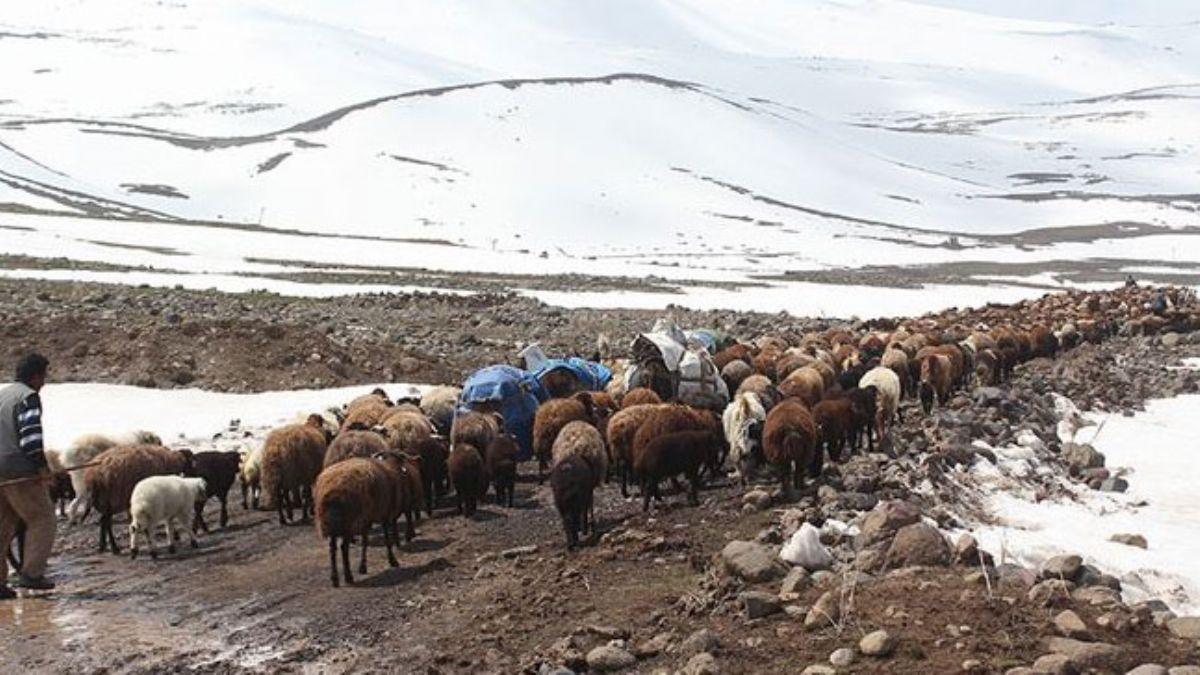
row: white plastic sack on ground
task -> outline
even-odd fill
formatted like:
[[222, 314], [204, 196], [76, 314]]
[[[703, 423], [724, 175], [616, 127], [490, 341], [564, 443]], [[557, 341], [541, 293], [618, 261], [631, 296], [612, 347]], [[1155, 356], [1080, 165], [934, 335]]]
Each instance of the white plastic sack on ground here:
[[806, 521], [783, 547], [780, 553], [780, 558], [790, 564], [803, 567], [810, 571], [823, 570], [832, 566], [833, 560], [832, 556], [820, 541], [819, 530]]

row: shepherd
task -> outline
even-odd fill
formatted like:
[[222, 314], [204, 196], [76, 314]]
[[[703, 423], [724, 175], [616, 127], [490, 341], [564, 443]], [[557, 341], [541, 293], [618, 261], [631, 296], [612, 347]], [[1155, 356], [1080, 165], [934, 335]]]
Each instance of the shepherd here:
[[[52, 548], [56, 526], [53, 504], [48, 491], [50, 472], [43, 450], [42, 409], [39, 392], [45, 383], [49, 367], [49, 360], [40, 354], [32, 353], [19, 360], [16, 370], [16, 381], [0, 389], [0, 551], [8, 552], [20, 522], [25, 524], [27, 538], [21, 567], [11, 585], [32, 590], [51, 590], [55, 585], [45, 577], [46, 564]], [[0, 556], [0, 600], [14, 598], [16, 594], [6, 583], [9, 579], [7, 556]]]

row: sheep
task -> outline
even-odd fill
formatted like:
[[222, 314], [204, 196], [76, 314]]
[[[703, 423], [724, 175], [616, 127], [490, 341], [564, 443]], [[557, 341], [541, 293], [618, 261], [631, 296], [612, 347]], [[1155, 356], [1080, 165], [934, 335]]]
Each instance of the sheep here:
[[[137, 536], [140, 532], [146, 539], [152, 559], [158, 559], [154, 541], [155, 531], [161, 526], [165, 527], [168, 544], [168, 553], [176, 553], [175, 540], [179, 530], [184, 528], [193, 512], [202, 508], [207, 496], [206, 484], [204, 478], [158, 475], [145, 478], [138, 482], [130, 496], [130, 516], [129, 533], [131, 559], [136, 559], [138, 553]], [[186, 528], [193, 549], [198, 548], [194, 526]]]
[[781, 398], [777, 388], [770, 378], [761, 374], [756, 374], [748, 377], [744, 380], [735, 392], [735, 397], [746, 392], [752, 392], [756, 394], [760, 400], [765, 410], [769, 411]]
[[662, 398], [652, 389], [645, 387], [638, 387], [628, 391], [621, 399], [621, 408], [624, 409], [635, 406], [653, 404], [659, 404], [663, 402]]
[[486, 471], [493, 483], [496, 494], [496, 504], [512, 508], [514, 504], [515, 483], [517, 471], [516, 459], [518, 448], [515, 438], [508, 434], [499, 434], [488, 446], [485, 453], [485, 459]]
[[394, 451], [379, 452], [373, 457], [385, 460], [396, 472], [399, 481], [396, 483], [398, 512], [404, 515], [406, 522], [406, 541], [412, 541], [416, 536], [414, 521], [419, 520], [422, 505], [426, 502], [424, 494], [424, 481], [421, 471], [421, 459], [417, 456]]
[[608, 464], [608, 456], [603, 436], [589, 423], [577, 420], [565, 425], [559, 433], [552, 447], [552, 465], [569, 456], [580, 457], [592, 467], [596, 485], [607, 478]]
[[[79, 466], [90, 463], [106, 450], [114, 447], [126, 445], [162, 445], [162, 440], [154, 433], [147, 431], [133, 431], [125, 433], [112, 435], [100, 434], [87, 434], [76, 439], [65, 449], [58, 454], [63, 467]], [[68, 522], [74, 523], [86, 517], [91, 501], [86, 489], [83, 469], [77, 469], [70, 472], [70, 480], [75, 496], [67, 507]]]
[[976, 354], [976, 360], [975, 371], [977, 380], [981, 385], [990, 386], [999, 382], [1000, 368], [1000, 357], [997, 352], [991, 349], [986, 349]]
[[736, 343], [718, 352], [712, 356], [713, 363], [719, 369], [723, 371], [728, 364], [739, 361], [751, 366], [751, 348], [746, 344]]
[[795, 397], [804, 402], [806, 406], [811, 407], [821, 400], [825, 388], [824, 379], [818, 370], [810, 366], [805, 366], [792, 372], [778, 387], [779, 393], [785, 398]]
[[450, 386], [438, 386], [429, 390], [422, 395], [419, 405], [420, 409], [434, 425], [441, 436], [449, 436], [454, 416], [455, 407], [461, 394], [461, 388]]
[[503, 429], [502, 418], [496, 413], [488, 413], [477, 411], [457, 412], [453, 420], [450, 438], [450, 442], [452, 447], [464, 442], [478, 449], [485, 449], [494, 437]]
[[339, 462], [353, 457], [366, 458], [389, 449], [389, 445], [379, 433], [373, 431], [349, 430], [340, 433], [327, 448], [323, 457], [322, 467], [327, 468]]
[[657, 410], [669, 408], [671, 404], [660, 404], [639, 405], [625, 408], [614, 415], [607, 426], [606, 435], [610, 461], [618, 470], [621, 476], [621, 492], [623, 497], [628, 497], [627, 488], [632, 469], [632, 449], [634, 437], [641, 425]]
[[391, 449], [403, 452], [410, 452], [422, 441], [430, 437], [436, 430], [431, 421], [418, 409], [411, 409], [400, 407], [396, 407], [383, 419], [377, 429], [381, 431]]
[[858, 384], [860, 388], [874, 387], [877, 394], [875, 432], [882, 444], [887, 426], [896, 417], [900, 396], [900, 382], [898, 376], [889, 368], [878, 366], [865, 373]]
[[476, 510], [477, 501], [486, 494], [488, 483], [483, 459], [478, 450], [473, 444], [465, 442], [455, 442], [452, 447], [448, 460], [449, 475], [457, 496], [457, 512], [468, 517], [472, 517]]
[[347, 584], [354, 584], [349, 562], [349, 546], [351, 537], [360, 537], [362, 546], [358, 573], [366, 574], [366, 550], [371, 526], [378, 521], [383, 529], [388, 562], [391, 567], [399, 566], [393, 551], [393, 544], [398, 542], [395, 525], [400, 509], [401, 480], [399, 474], [402, 463], [394, 456], [390, 462], [383, 456], [369, 458], [354, 457], [338, 463], [321, 472], [313, 487], [315, 518], [319, 536], [329, 539], [329, 553], [332, 585], [338, 588], [337, 553], [340, 544], [342, 559], [343, 575]]
[[206, 534], [209, 529], [203, 517], [203, 510], [208, 498], [216, 497], [220, 505], [220, 515], [219, 524], [222, 529], [226, 528], [228, 523], [228, 511], [227, 502], [228, 494], [239, 472], [240, 456], [239, 452], [204, 452], [193, 455], [193, 475], [204, 480], [206, 487], [205, 499], [196, 504], [192, 529], [201, 528]]
[[48, 489], [52, 501], [57, 504], [58, 511], [60, 516], [66, 517], [67, 513], [66, 509], [69, 502], [77, 497], [69, 475], [63, 470], [67, 467], [62, 460], [62, 455], [57, 449], [46, 448], [44, 452], [48, 467], [51, 473]]
[[447, 487], [448, 477], [447, 459], [448, 454], [444, 439], [440, 437], [432, 437], [419, 443], [415, 450], [420, 460], [420, 473], [422, 477], [422, 492], [426, 501], [426, 512], [431, 518], [436, 504], [445, 493]]
[[[653, 411], [639, 427], [633, 437], [631, 458], [636, 462], [636, 458], [644, 446], [655, 437], [679, 431], [693, 431], [710, 430], [721, 434], [721, 420], [709, 411], [696, 409], [676, 404], [669, 404], [663, 408]], [[720, 451], [714, 461], [706, 466], [715, 473], [719, 466], [719, 462], [724, 459]]]
[[360, 428], [372, 428], [380, 424], [387, 415], [393, 410], [392, 406], [376, 396], [366, 396], [355, 400], [347, 407], [345, 416], [342, 421], [340, 429], [345, 430]]
[[684, 474], [689, 481], [688, 502], [695, 507], [699, 504], [698, 493], [702, 480], [700, 469], [715, 462], [722, 440], [720, 434], [711, 430], [682, 431], [656, 436], [635, 454], [634, 469], [641, 483], [643, 502], [643, 511], [648, 511], [651, 497], [661, 501], [658, 485], [662, 479]]
[[550, 481], [556, 508], [560, 516], [566, 536], [568, 550], [572, 550], [578, 545], [580, 534], [589, 531], [594, 532], [594, 523], [591, 518], [595, 481], [592, 467], [580, 457], [568, 457], [553, 466], [550, 473]]
[[908, 356], [906, 352], [896, 346], [886, 349], [880, 361], [880, 365], [888, 368], [895, 372], [900, 380], [902, 395], [912, 395], [914, 387], [908, 362]]
[[817, 432], [810, 410], [798, 399], [790, 397], [776, 406], [767, 414], [763, 434], [763, 452], [766, 460], [780, 469], [781, 485], [786, 495], [792, 487], [800, 488], [805, 472], [812, 463], [817, 439]]
[[264, 505], [268, 508], [274, 507], [278, 512], [280, 524], [287, 525], [292, 519], [294, 505], [293, 496], [300, 504], [302, 521], [307, 523], [312, 507], [312, 486], [323, 467], [326, 449], [326, 439], [322, 430], [319, 416], [311, 416], [308, 423], [281, 427], [269, 433], [263, 445], [260, 463], [260, 481]]
[[730, 456], [738, 470], [741, 484], [745, 485], [748, 471], [756, 454], [761, 452], [761, 438], [762, 428], [766, 418], [766, 411], [757, 395], [752, 392], [743, 392], [727, 406], [722, 416], [722, 423], [725, 435], [730, 447]]
[[393, 403], [383, 389], [377, 387], [367, 394], [356, 397], [346, 404], [345, 409], [348, 413], [360, 407], [372, 407], [381, 404], [389, 408], [393, 406]]
[[570, 422], [579, 421], [594, 423], [595, 417], [592, 398], [586, 391], [569, 398], [550, 399], [538, 407], [535, 414], [533, 432], [533, 450], [539, 464], [539, 473], [544, 473], [549, 464], [554, 443], [562, 429]]
[[191, 472], [192, 466], [192, 454], [188, 451], [173, 451], [158, 445], [125, 445], [108, 449], [95, 458], [95, 464], [84, 471], [83, 491], [89, 496], [91, 505], [100, 515], [100, 532], [99, 551], [104, 552], [110, 544], [112, 552], [118, 554], [119, 550], [112, 527], [113, 516], [129, 509], [131, 496], [135, 487], [142, 479], [158, 475], [179, 475]]
[[564, 398], [574, 395], [581, 390], [582, 385], [575, 373], [566, 368], [554, 368], [542, 374], [539, 379], [543, 388], [551, 399]]
[[743, 360], [737, 359], [729, 362], [721, 370], [721, 376], [726, 384], [728, 391], [733, 392], [737, 391], [744, 380], [754, 374], [753, 368]]
[[849, 440], [852, 445], [855, 431], [854, 401], [848, 397], [827, 399], [820, 402], [812, 409], [812, 415], [818, 430], [818, 443], [812, 468], [813, 475], [818, 475], [823, 461], [823, 453], [827, 452], [830, 459], [836, 462], [842, 462], [842, 452]]
[[944, 405], [948, 399], [951, 386], [951, 362], [948, 357], [940, 354], [929, 354], [922, 361], [919, 391], [922, 408], [927, 415], [932, 411], [935, 395], [939, 405]]
[[261, 447], [256, 447], [250, 450], [241, 452], [241, 464], [239, 470], [239, 481], [241, 485], [243, 509], [248, 510], [252, 507], [258, 510], [260, 497], [261, 460], [262, 452]]

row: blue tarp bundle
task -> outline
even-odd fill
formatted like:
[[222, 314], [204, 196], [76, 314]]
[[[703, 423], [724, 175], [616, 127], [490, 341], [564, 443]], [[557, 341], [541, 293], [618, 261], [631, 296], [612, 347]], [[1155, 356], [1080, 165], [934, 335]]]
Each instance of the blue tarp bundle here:
[[548, 359], [540, 363], [534, 373], [535, 377], [540, 378], [548, 372], [560, 369], [568, 370], [573, 373], [584, 389], [590, 391], [603, 391], [612, 379], [612, 373], [609, 368], [600, 363], [590, 361], [577, 357], [571, 357], [566, 359]]
[[520, 447], [521, 454], [517, 459], [523, 461], [532, 457], [532, 431], [534, 416], [539, 405], [547, 397], [540, 383], [533, 374], [521, 369], [506, 365], [497, 365], [484, 368], [470, 375], [465, 381], [456, 412], [472, 410], [475, 403], [499, 402], [500, 412], [504, 419], [507, 431], [515, 437]]

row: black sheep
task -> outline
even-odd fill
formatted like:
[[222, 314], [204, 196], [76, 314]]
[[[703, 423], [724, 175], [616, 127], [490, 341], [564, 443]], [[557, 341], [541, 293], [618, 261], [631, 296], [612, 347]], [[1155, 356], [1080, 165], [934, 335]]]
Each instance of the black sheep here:
[[195, 513], [193, 529], [200, 529], [207, 533], [209, 529], [203, 517], [203, 510], [208, 498], [216, 497], [220, 504], [220, 528], [227, 528], [228, 520], [227, 497], [239, 473], [240, 457], [239, 452], [206, 452], [198, 453], [193, 456], [193, 467], [188, 475], [205, 479], [206, 501], [195, 504]]
[[485, 461], [487, 473], [491, 479], [495, 488], [497, 504], [511, 508], [514, 504], [515, 483], [517, 471], [516, 462], [518, 447], [514, 438], [506, 433], [501, 433], [491, 441], [487, 449]]
[[590, 464], [579, 457], [569, 456], [556, 463], [552, 468], [549, 477], [556, 507], [560, 515], [566, 536], [568, 551], [578, 546], [580, 534], [586, 531], [594, 532], [594, 522], [589, 522], [589, 514], [592, 508], [593, 492], [596, 481]]
[[415, 448], [419, 458], [427, 514], [432, 517], [434, 508], [445, 493], [448, 485], [448, 470], [447, 463], [448, 455], [444, 439], [436, 436], [418, 442]]

